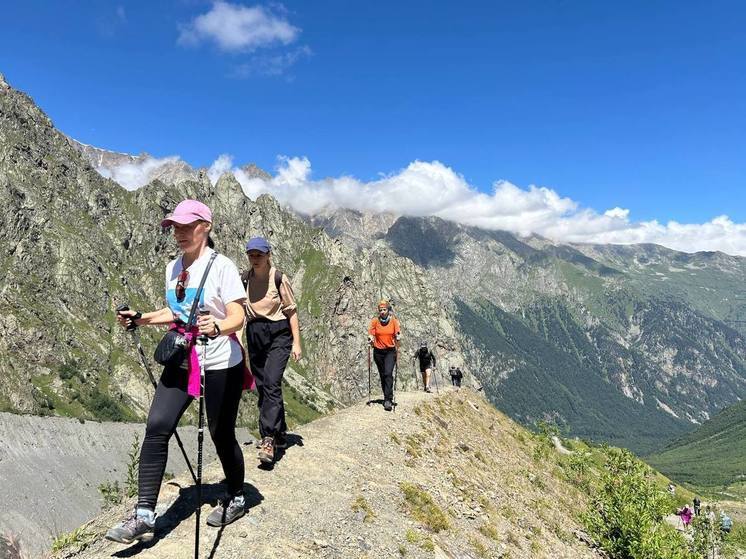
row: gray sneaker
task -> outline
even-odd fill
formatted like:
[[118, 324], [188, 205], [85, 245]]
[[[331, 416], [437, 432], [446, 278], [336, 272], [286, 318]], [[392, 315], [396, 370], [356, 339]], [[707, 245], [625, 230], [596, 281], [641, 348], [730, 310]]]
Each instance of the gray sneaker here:
[[106, 534], [106, 539], [121, 543], [129, 544], [138, 541], [146, 542], [152, 540], [154, 536], [154, 523], [149, 523], [144, 517], [139, 516], [134, 512], [122, 522], [111, 528]]
[[214, 527], [221, 527], [229, 524], [242, 517], [245, 513], [245, 500], [243, 495], [223, 498], [218, 505], [210, 514], [207, 519], [207, 525]]

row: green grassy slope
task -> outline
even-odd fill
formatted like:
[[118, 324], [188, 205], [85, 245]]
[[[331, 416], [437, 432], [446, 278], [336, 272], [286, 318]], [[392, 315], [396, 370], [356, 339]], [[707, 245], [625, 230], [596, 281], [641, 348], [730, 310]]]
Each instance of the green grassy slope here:
[[646, 460], [658, 469], [677, 481], [689, 483], [704, 487], [724, 486], [746, 480], [746, 401], [742, 401], [727, 408], [692, 432], [678, 439], [658, 453], [649, 456]]

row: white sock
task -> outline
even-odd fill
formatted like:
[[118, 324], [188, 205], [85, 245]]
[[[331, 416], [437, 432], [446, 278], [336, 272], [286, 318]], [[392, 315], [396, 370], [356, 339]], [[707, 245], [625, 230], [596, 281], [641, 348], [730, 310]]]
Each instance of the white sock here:
[[237, 495], [233, 496], [233, 502], [237, 505], [244, 506], [245, 504], [245, 499], [244, 494], [239, 494], [241, 495]]
[[155, 512], [145, 508], [139, 508], [139, 506], [136, 510], [137, 517], [142, 519], [149, 525], [154, 525], [155, 519]]

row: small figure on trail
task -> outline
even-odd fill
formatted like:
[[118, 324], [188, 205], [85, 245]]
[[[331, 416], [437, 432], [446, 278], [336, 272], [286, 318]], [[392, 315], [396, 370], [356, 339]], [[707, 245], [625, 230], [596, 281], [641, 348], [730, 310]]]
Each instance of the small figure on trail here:
[[699, 517], [701, 510], [701, 501], [698, 496], [697, 498], [696, 495], [693, 500], [694, 515]]
[[371, 320], [368, 331], [368, 340], [373, 349], [374, 360], [379, 372], [380, 379], [384, 397], [384, 410], [389, 411], [393, 410], [394, 387], [393, 371], [397, 361], [399, 341], [401, 336], [401, 330], [399, 322], [391, 313], [391, 307], [388, 301], [384, 299], [378, 303], [378, 316]]
[[715, 520], [716, 516], [714, 511], [709, 504], [708, 506], [707, 504], [705, 514], [709, 521], [714, 525]]
[[[155, 352], [164, 367], [148, 415], [139, 461], [138, 498], [135, 511], [122, 522], [109, 530], [105, 538], [122, 543], [151, 540], [154, 536], [155, 508], [167, 461], [169, 442], [182, 416], [194, 398], [200, 396], [200, 369], [205, 368], [204, 399], [210, 433], [224, 472], [227, 495], [206, 519], [209, 525], [217, 527], [228, 524], [244, 515], [244, 458], [235, 435], [236, 418], [243, 389], [253, 387], [253, 379], [245, 363], [244, 353], [235, 333], [243, 327], [245, 294], [237, 267], [229, 258], [214, 251], [211, 237], [212, 213], [206, 205], [196, 200], [185, 200], [178, 204], [173, 213], [159, 223], [163, 227], [173, 227], [174, 239], [182, 253], [165, 267], [165, 307], [155, 311], [142, 313], [127, 309], [118, 311], [118, 323], [125, 328], [170, 325], [170, 330]], [[195, 341], [201, 334], [208, 337], [203, 363], [196, 350]], [[203, 307], [209, 312], [197, 314], [197, 307]]]
[[451, 377], [452, 383], [454, 387], [460, 388], [463, 374], [459, 368], [455, 366], [451, 366], [449, 372]]
[[256, 380], [258, 396], [260, 441], [258, 457], [263, 464], [272, 464], [275, 459], [275, 450], [287, 447], [287, 429], [282, 391], [282, 380], [289, 357], [297, 361], [301, 358], [301, 342], [296, 300], [288, 277], [273, 266], [271, 260], [271, 246], [265, 238], [257, 237], [250, 239], [246, 246], [246, 253], [252, 268], [241, 275], [246, 289], [246, 340], [251, 368]]
[[427, 347], [427, 343], [423, 341], [414, 356], [419, 362], [419, 369], [422, 376], [424, 391], [428, 393], [431, 393], [430, 384], [430, 379], [432, 372], [432, 368], [436, 367], [436, 358], [432, 351]]
[[673, 483], [669, 483], [667, 488], [669, 493], [672, 497], [675, 496], [675, 487]]
[[684, 507], [678, 510], [676, 514], [680, 517], [681, 521], [685, 528], [689, 526], [691, 522], [693, 516], [693, 512], [689, 505], [684, 505]]
[[732, 520], [725, 512], [721, 511], [720, 514], [720, 529], [724, 534], [728, 534], [731, 532], [733, 523]]

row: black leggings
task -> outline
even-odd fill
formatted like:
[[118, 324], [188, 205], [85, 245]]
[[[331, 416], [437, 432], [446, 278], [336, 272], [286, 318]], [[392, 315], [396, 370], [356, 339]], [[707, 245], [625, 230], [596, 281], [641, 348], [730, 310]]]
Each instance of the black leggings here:
[[256, 320], [247, 324], [246, 331], [248, 353], [252, 372], [255, 378], [258, 396], [259, 418], [259, 429], [262, 437], [274, 437], [279, 434], [287, 431], [284, 403], [282, 393], [282, 379], [290, 354], [293, 340], [288, 320], [274, 321]]
[[[145, 438], [142, 445], [139, 468], [139, 492], [138, 507], [154, 510], [167, 461], [169, 440], [176, 428], [181, 417], [193, 398], [187, 394], [187, 373], [185, 369], [166, 367], [163, 372], [148, 415]], [[207, 371], [205, 381], [205, 406], [210, 434], [221, 462], [230, 494], [235, 495], [242, 493], [244, 480], [244, 462], [241, 450], [235, 436], [235, 426], [243, 382], [243, 365], [239, 364], [231, 368]]]
[[384, 396], [384, 400], [389, 401], [393, 401], [393, 383], [394, 385], [393, 373], [396, 362], [396, 349], [392, 348], [383, 350], [374, 347], [373, 354], [375, 363], [378, 369], [382, 388]]

